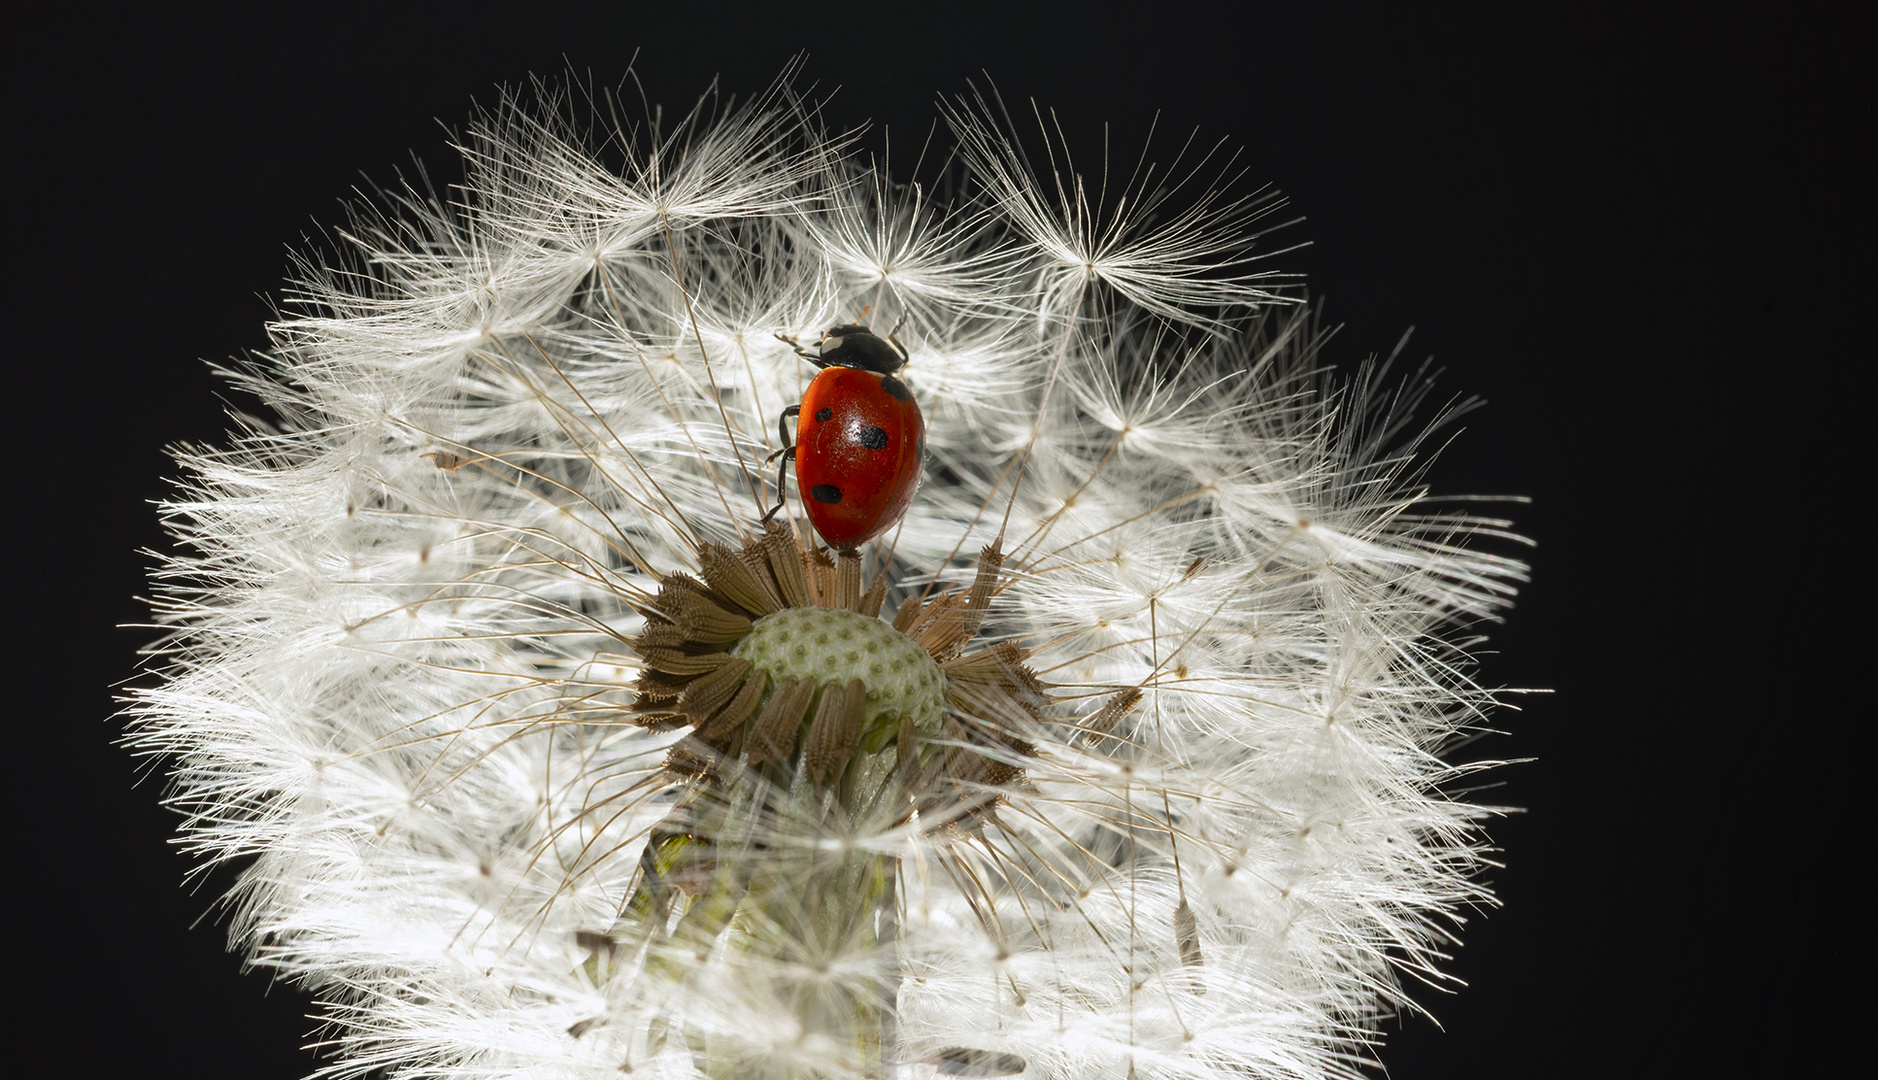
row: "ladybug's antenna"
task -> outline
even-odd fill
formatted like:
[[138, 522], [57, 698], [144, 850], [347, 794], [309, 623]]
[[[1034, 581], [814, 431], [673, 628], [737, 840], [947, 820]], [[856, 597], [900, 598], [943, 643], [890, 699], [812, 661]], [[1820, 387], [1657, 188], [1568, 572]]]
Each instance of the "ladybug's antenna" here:
[[830, 366], [819, 355], [808, 352], [806, 347], [802, 346], [795, 336], [778, 333], [773, 336], [789, 345], [799, 357], [815, 365], [819, 370]]

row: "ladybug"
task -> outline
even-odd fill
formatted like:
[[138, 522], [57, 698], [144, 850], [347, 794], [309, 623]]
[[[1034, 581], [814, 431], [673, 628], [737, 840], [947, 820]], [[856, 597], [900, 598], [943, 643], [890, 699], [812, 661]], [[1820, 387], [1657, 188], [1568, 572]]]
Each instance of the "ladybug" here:
[[[789, 337], [779, 335], [797, 354], [822, 369], [807, 388], [800, 405], [788, 407], [777, 421], [782, 448], [770, 457], [783, 459], [778, 467], [779, 503], [764, 516], [765, 522], [782, 508], [781, 498], [788, 461], [796, 462], [799, 491], [809, 521], [825, 541], [838, 550], [850, 551], [884, 533], [898, 521], [910, 503], [919, 484], [925, 451], [924, 421], [911, 392], [895, 373], [907, 362], [907, 353], [892, 331], [883, 339], [858, 322], [827, 330], [814, 354]], [[792, 445], [787, 420], [798, 417], [796, 440]]]

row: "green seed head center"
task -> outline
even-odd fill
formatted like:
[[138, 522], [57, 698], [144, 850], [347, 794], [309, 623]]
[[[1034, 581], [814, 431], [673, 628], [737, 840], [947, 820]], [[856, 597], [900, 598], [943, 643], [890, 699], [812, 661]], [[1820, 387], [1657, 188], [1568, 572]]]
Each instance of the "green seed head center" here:
[[901, 717], [908, 717], [923, 737], [939, 733], [944, 713], [945, 675], [928, 653], [884, 621], [854, 612], [821, 608], [787, 608], [758, 620], [730, 653], [769, 673], [771, 687], [786, 679], [811, 679], [823, 686], [846, 686], [850, 680], [860, 678], [867, 688], [861, 731], [863, 746], [872, 752], [889, 740]]

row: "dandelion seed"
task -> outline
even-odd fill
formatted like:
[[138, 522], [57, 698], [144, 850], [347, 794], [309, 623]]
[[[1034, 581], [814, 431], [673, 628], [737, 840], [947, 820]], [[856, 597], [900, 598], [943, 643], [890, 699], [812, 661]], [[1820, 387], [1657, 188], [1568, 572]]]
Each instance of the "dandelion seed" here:
[[[1002, 114], [975, 100], [948, 109], [963, 177], [946, 200], [890, 178], [780, 89], [738, 109], [709, 98], [679, 120], [588, 131], [545, 89], [539, 106], [507, 97], [463, 142], [467, 179], [446, 197], [408, 188], [357, 214], [347, 259], [306, 267], [267, 361], [238, 373], [281, 417], [220, 452], [184, 452], [191, 481], [167, 513], [193, 552], [163, 566], [166, 676], [136, 700], [136, 746], [171, 761], [189, 848], [208, 859], [253, 858], [236, 891], [235, 942], [322, 997], [336, 1028], [327, 1075], [833, 1077], [912, 1075], [1067, 1077], [1357, 1076], [1389, 1011], [1411, 1006], [1398, 974], [1433, 979], [1462, 909], [1482, 902], [1480, 809], [1444, 793], [1475, 768], [1440, 757], [1489, 707], [1455, 635], [1508, 602], [1524, 567], [1467, 546], [1505, 523], [1424, 508], [1418, 443], [1373, 371], [1346, 385], [1320, 375], [1323, 333], [1250, 258], [1269, 199], [1234, 200], [1229, 166], [1150, 168], [1092, 197], [1053, 133], [1039, 170]], [[863, 317], [900, 330], [931, 449], [929, 479], [898, 525], [861, 550], [824, 550], [791, 506], [767, 520], [775, 417], [802, 399], [806, 371], [789, 342]]]

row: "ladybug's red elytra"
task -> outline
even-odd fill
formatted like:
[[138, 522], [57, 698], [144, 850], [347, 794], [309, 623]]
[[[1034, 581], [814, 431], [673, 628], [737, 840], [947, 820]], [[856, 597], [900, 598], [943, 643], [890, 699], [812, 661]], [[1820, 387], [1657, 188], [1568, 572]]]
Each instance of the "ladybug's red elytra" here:
[[[777, 335], [801, 356], [822, 369], [807, 389], [800, 405], [788, 407], [778, 420], [783, 448], [771, 456], [782, 458], [777, 477], [779, 503], [765, 515], [765, 522], [782, 508], [781, 498], [788, 461], [795, 461], [801, 498], [810, 523], [827, 543], [838, 550], [852, 550], [892, 528], [909, 506], [919, 484], [925, 449], [923, 417], [910, 391], [896, 374], [908, 357], [892, 331], [883, 339], [858, 322], [827, 330], [814, 354], [789, 337]], [[796, 439], [792, 445], [786, 420], [798, 416]]]

